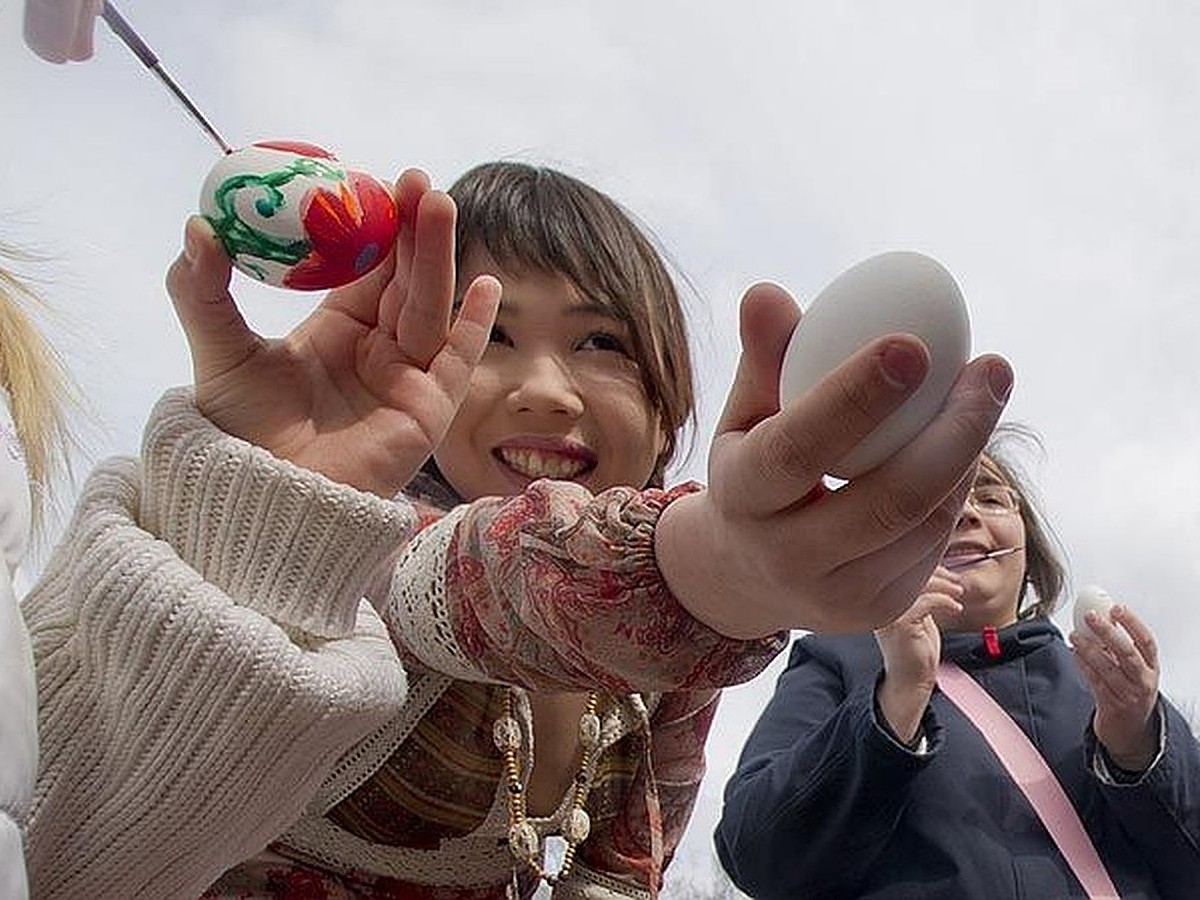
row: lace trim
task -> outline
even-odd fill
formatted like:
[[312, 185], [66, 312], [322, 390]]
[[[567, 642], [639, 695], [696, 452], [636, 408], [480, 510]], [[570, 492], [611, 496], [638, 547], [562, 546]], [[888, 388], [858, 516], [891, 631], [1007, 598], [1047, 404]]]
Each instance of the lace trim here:
[[321, 817], [355, 791], [379, 769], [403, 742], [451, 683], [453, 679], [434, 673], [410, 673], [409, 686], [404, 705], [399, 714], [383, 727], [357, 744], [341, 758], [306, 811], [305, 817], [314, 816]]
[[[364, 872], [430, 886], [485, 887], [508, 882], [515, 863], [504, 839], [507, 831], [507, 808], [501, 780], [486, 818], [471, 834], [442, 841], [436, 851], [376, 844], [358, 837], [317, 812], [318, 802], [290, 829], [277, 842], [336, 873]], [[397, 723], [407, 721], [409, 731], [425, 710], [416, 710], [418, 704], [431, 704], [450, 681], [435, 674], [410, 687], [410, 703], [395, 721], [360, 744], [352, 754], [361, 761], [373, 758], [363, 745], [381, 748], [400, 730]], [[601, 740], [605, 750], [628, 734], [645, 728], [647, 710], [640, 695], [625, 695], [602, 716]], [[360, 764], [343, 768], [326, 782], [320, 800], [337, 795], [337, 785], [360, 785], [373, 771]], [[552, 815], [528, 820], [543, 840], [558, 829], [571, 801], [569, 791]], [[618, 880], [588, 872], [585, 880], [615, 891], [617, 897], [649, 898], [649, 894]], [[528, 740], [532, 735], [531, 710], [526, 692], [517, 689], [515, 711]], [[555, 897], [582, 876], [580, 868], [555, 891]], [[535, 758], [532, 751], [523, 766], [523, 779], [527, 780]], [[651, 710], [658, 704], [658, 695], [645, 696]], [[588, 776], [595, 777], [595, 759]], [[584, 896], [565, 892], [562, 897]]]
[[553, 893], [554, 900], [651, 900], [652, 894], [648, 891], [608, 875], [577, 864], [574, 873], [571, 878], [557, 886]]
[[458, 645], [452, 626], [446, 592], [446, 575], [450, 545], [459, 523], [469, 510], [469, 506], [460, 506], [415, 535], [407, 545], [393, 571], [406, 573], [404, 579], [394, 577], [386, 608], [386, 620], [397, 642], [407, 648], [431, 669], [451, 677], [474, 681], [479, 679], [479, 673]]
[[506, 883], [511, 873], [513, 859], [506, 845], [494, 835], [478, 831], [466, 836], [442, 841], [438, 850], [427, 850], [375, 844], [357, 837], [324, 817], [305, 817], [280, 839], [282, 843], [332, 871], [343, 873], [358, 871], [422, 885], [481, 888]]

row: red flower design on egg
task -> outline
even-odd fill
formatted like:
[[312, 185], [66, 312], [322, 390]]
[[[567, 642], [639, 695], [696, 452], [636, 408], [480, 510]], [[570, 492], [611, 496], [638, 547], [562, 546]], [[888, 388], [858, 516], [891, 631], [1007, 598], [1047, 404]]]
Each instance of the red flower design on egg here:
[[288, 273], [284, 280], [285, 287], [301, 290], [317, 290], [343, 285], [363, 275], [379, 263], [389, 251], [396, 237], [398, 227], [397, 214], [391, 195], [376, 179], [364, 173], [349, 171], [345, 182], [337, 185], [336, 191], [323, 187], [310, 190], [301, 201], [301, 216], [306, 236], [312, 246], [309, 254]]

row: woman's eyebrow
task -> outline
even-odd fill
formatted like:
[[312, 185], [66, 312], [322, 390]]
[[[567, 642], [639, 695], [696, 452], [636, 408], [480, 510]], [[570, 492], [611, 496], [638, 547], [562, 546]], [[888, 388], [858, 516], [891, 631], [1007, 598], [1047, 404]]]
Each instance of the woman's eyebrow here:
[[565, 316], [582, 317], [593, 316], [605, 318], [619, 323], [623, 321], [612, 308], [596, 301], [584, 301], [568, 306], [564, 311]]
[[976, 485], [986, 485], [1009, 486], [1007, 481], [1003, 477], [996, 473], [984, 469], [980, 469], [973, 483]]

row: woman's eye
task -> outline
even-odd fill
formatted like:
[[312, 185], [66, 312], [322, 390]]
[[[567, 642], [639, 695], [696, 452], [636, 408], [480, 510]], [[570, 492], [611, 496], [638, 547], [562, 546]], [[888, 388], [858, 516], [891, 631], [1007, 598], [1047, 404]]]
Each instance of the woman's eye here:
[[1006, 511], [1015, 510], [1018, 505], [1016, 497], [1011, 490], [997, 486], [975, 488], [974, 495], [975, 501], [978, 506], [984, 509], [999, 511]]
[[598, 350], [609, 351], [629, 355], [625, 342], [616, 335], [605, 332], [594, 332], [582, 340], [577, 348], [581, 350]]
[[498, 343], [507, 346], [512, 346], [513, 342], [501, 325], [493, 325], [489, 338], [489, 343]]

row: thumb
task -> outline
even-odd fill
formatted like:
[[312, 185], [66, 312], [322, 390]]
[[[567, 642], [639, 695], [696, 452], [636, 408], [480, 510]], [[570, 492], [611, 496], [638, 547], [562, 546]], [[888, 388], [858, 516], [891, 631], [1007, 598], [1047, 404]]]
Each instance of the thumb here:
[[789, 293], [780, 286], [768, 283], [759, 283], [749, 288], [743, 297], [740, 310], [740, 332], [742, 351], [734, 381], [729, 393], [717, 430], [718, 434], [733, 431], [745, 431], [779, 411], [779, 382], [781, 366], [791, 335], [800, 319], [799, 307]]
[[190, 347], [197, 386], [237, 366], [261, 344], [261, 340], [247, 325], [229, 293], [232, 265], [209, 223], [200, 216], [191, 216], [185, 225], [184, 250], [167, 271], [166, 286]]

